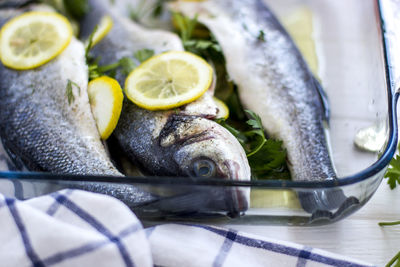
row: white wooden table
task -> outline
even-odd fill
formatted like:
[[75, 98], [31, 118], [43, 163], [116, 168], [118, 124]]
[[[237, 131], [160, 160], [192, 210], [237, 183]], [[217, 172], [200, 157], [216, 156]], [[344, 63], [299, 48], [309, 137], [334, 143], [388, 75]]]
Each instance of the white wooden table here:
[[388, 226], [382, 227], [378, 226], [378, 222], [385, 221], [395, 221], [400, 220], [400, 188], [391, 191], [389, 187], [384, 180], [379, 189], [368, 203], [360, 210], [346, 219], [330, 225], [314, 227], [265, 226], [237, 225], [228, 226], [234, 229], [267, 237], [298, 243], [361, 260], [381, 266], [385, 265], [396, 253], [400, 251], [400, 226]]

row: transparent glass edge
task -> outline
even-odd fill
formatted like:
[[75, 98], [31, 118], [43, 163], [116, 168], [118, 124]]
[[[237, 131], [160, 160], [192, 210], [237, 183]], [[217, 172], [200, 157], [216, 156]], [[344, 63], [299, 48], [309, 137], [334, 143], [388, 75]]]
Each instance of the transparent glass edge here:
[[386, 168], [396, 152], [398, 139], [397, 110], [397, 102], [399, 97], [399, 93], [395, 93], [397, 88], [394, 88], [393, 77], [392, 73], [390, 69], [391, 64], [390, 51], [384, 28], [386, 19], [382, 11], [382, 0], [377, 0], [377, 7], [380, 31], [382, 42], [386, 79], [386, 85], [388, 100], [389, 137], [385, 148], [378, 160], [369, 167], [353, 175], [342, 177], [336, 180], [315, 182], [275, 180], [241, 181], [214, 179], [178, 177], [123, 177], [78, 175], [56, 174], [36, 172], [26, 172], [0, 171], [0, 179], [45, 180], [50, 180], [59, 179], [64, 181], [97, 182], [106, 182], [125, 184], [130, 184], [134, 183], [141, 184], [153, 184], [157, 185], [168, 184], [193, 185], [231, 186], [248, 187], [273, 188], [279, 189], [314, 188], [329, 188], [354, 184], [372, 177]]

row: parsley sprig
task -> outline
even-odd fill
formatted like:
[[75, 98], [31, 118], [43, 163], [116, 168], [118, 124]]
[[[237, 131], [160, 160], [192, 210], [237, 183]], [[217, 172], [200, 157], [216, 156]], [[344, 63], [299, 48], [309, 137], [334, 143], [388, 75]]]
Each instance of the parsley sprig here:
[[[90, 35], [86, 43], [85, 56], [89, 71], [89, 81], [94, 79], [106, 75], [111, 77], [115, 76], [117, 69], [125, 76], [129, 75], [130, 72], [138, 66], [131, 57], [124, 57], [116, 62], [110, 64], [104, 65], [100, 65], [99, 63], [101, 59], [100, 57], [93, 57], [90, 52], [93, 47], [93, 38], [98, 26], [96, 26]], [[135, 52], [133, 56], [137, 61], [141, 63], [154, 55], [154, 51], [149, 49], [143, 49]]]
[[[180, 34], [181, 39], [186, 50], [204, 56], [204, 52], [210, 49], [220, 53], [222, 51], [220, 46], [213, 36], [200, 24], [198, 22], [198, 17], [196, 14], [194, 18], [190, 18], [179, 13], [173, 13], [173, 19], [175, 23]], [[198, 37], [194, 37], [195, 29], [202, 29], [203, 33], [206, 32], [203, 38]]]
[[[283, 142], [267, 138], [262, 123], [261, 118], [255, 113], [249, 110], [245, 110], [245, 112], [249, 118], [246, 122], [246, 125], [240, 125], [236, 122], [236, 128], [230, 125], [225, 121], [219, 121], [219, 123], [231, 132], [236, 137], [243, 147], [245, 149], [251, 169], [253, 179], [290, 179], [290, 175], [286, 165], [286, 151], [283, 147]], [[244, 130], [238, 130], [238, 128], [242, 128]]]
[[398, 183], [400, 186], [400, 156], [398, 155], [396, 155], [391, 161], [389, 165], [389, 168], [386, 173], [385, 176], [385, 178], [389, 179], [387, 181], [391, 189], [397, 188], [396, 187]]

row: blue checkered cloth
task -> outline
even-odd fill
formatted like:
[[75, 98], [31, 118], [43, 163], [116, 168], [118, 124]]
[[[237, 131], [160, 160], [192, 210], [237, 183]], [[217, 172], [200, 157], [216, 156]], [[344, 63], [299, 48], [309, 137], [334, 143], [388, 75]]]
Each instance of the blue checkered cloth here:
[[133, 213], [121, 202], [110, 197], [76, 190], [64, 190], [53, 194], [25, 201], [20, 201], [0, 195], [0, 267], [49, 266], [113, 266], [246, 266], [372, 266], [367, 264], [315, 249], [291, 243], [266, 239], [216, 227], [184, 224], [167, 224], [145, 229]]

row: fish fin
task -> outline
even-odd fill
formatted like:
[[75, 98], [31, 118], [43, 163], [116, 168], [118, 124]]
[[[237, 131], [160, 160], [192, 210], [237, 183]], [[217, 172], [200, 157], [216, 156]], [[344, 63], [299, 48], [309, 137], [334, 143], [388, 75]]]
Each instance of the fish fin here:
[[312, 214], [318, 211], [322, 211], [331, 212], [340, 207], [348, 199], [344, 193], [342, 189], [327, 189], [325, 190], [318, 190], [303, 192], [298, 192], [298, 196], [302, 207], [305, 211]]
[[330, 106], [328, 97], [320, 82], [313, 76], [313, 81], [319, 96], [323, 110], [323, 120], [325, 120], [329, 126], [330, 116]]

